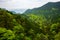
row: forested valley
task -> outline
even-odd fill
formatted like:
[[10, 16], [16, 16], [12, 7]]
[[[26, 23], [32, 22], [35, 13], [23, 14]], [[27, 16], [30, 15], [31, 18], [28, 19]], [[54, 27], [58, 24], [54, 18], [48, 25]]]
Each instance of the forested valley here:
[[60, 2], [56, 2], [58, 3], [48, 3], [45, 5], [39, 8], [32, 9], [28, 9], [25, 13], [21, 14], [17, 13], [14, 13], [5, 9], [1, 8], [0, 9], [0, 40], [60, 40]]

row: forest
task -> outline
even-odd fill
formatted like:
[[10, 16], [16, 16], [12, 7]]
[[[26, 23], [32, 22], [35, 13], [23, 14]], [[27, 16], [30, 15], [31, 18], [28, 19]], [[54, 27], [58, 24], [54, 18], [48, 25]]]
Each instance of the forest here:
[[[45, 9], [42, 7], [41, 11], [39, 8], [30, 10], [28, 10], [24, 13], [23, 14], [15, 13], [12, 12], [2, 8], [0, 8], [0, 40], [60, 40], [60, 7], [55, 6], [53, 7], [49, 7], [51, 6], [48, 7]], [[45, 6], [44, 5], [44, 7], [45, 7]], [[51, 9], [48, 9], [49, 8]], [[28, 11], [28, 12], [27, 13], [27, 11]]]

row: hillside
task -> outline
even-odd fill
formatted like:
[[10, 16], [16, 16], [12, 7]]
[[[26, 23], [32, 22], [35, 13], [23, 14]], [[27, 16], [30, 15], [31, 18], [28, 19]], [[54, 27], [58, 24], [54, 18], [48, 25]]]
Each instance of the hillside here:
[[60, 2], [50, 2], [46, 4], [41, 7], [32, 9], [29, 9], [25, 11], [25, 14], [30, 14], [28, 13], [32, 14], [31, 13], [35, 14], [39, 14], [38, 15], [42, 12], [46, 13], [53, 10], [60, 10]]
[[24, 14], [20, 14], [6, 10], [7, 9], [0, 8], [0, 40], [60, 40], [60, 2], [53, 3], [51, 2], [49, 3], [48, 3], [45, 5], [39, 8], [31, 9], [27, 10]]
[[[58, 20], [59, 18], [57, 17], [60, 17], [60, 2], [50, 2], [46, 4], [41, 7], [32, 9], [27, 9], [29, 10], [25, 11], [26, 12], [22, 14], [28, 15], [33, 14], [39, 16], [43, 15], [47, 20], [53, 21], [55, 22], [56, 20], [60, 21]], [[52, 20], [50, 20], [50, 19], [51, 19]]]

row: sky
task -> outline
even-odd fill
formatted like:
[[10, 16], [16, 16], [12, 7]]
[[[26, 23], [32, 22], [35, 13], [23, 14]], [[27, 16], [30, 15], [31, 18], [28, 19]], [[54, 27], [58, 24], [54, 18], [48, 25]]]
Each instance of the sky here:
[[40, 7], [45, 4], [49, 2], [55, 2], [60, 1], [60, 0], [0, 0], [0, 8], [13, 9], [30, 9], [38, 7]]

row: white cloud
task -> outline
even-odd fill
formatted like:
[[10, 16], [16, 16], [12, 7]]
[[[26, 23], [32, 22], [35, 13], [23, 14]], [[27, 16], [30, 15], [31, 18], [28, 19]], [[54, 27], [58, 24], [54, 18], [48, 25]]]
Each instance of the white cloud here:
[[55, 2], [60, 1], [60, 0], [48, 0], [51, 2]]
[[2, 3], [1, 0], [0, 1], [0, 6], [1, 8], [14, 9], [25, 9], [32, 8], [39, 7], [43, 5], [48, 2], [53, 2], [60, 1], [60, 0], [8, 0], [4, 1], [2, 0]]

